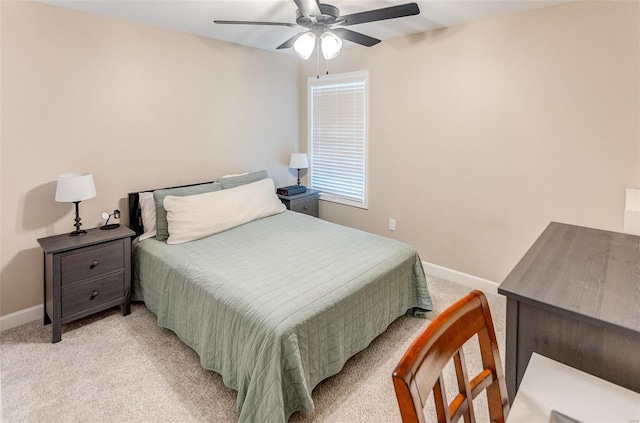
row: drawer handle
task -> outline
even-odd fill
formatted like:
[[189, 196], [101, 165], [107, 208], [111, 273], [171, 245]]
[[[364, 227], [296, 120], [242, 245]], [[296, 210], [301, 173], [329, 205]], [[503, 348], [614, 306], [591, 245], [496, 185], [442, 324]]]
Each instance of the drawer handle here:
[[94, 260], [90, 266], [90, 269], [94, 269], [98, 264], [98, 261], [96, 260]]
[[97, 291], [93, 291], [90, 297], [90, 300], [94, 300], [98, 295], [100, 293], [96, 290]]
[[307, 206], [303, 206], [303, 210], [306, 211], [308, 210], [308, 207]]

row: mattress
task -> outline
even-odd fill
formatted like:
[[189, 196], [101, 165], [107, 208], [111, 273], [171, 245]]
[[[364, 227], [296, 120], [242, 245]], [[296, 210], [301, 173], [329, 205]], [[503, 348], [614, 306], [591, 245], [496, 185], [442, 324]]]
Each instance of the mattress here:
[[143, 301], [157, 317], [158, 324], [175, 332], [181, 340], [196, 351], [204, 368], [218, 372], [226, 385], [238, 391], [237, 404], [240, 422], [285, 422], [295, 410], [313, 412], [312, 390], [322, 380], [339, 372], [350, 357], [365, 348], [399, 316], [411, 310], [432, 310], [431, 302], [424, 273], [417, 252], [404, 243], [331, 223], [302, 214], [288, 211], [260, 219], [203, 239], [179, 245], [169, 245], [153, 238], [138, 242], [134, 249], [134, 273], [131, 299]]

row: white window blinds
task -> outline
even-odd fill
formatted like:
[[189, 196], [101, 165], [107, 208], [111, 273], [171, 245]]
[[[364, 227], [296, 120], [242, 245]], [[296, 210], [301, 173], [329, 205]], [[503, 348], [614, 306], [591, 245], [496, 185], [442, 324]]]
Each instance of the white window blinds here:
[[309, 94], [310, 170], [309, 174], [311, 187], [322, 192], [323, 198], [366, 208], [366, 118], [366, 72], [333, 75], [319, 79], [309, 78]]

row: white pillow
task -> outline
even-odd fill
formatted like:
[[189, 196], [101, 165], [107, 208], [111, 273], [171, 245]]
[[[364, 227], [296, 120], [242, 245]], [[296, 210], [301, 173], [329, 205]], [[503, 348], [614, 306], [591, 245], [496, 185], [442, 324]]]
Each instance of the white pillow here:
[[156, 207], [153, 195], [153, 192], [143, 192], [139, 194], [139, 202], [144, 232], [139, 238], [139, 241], [156, 236]]
[[287, 209], [278, 198], [275, 192], [275, 185], [272, 179], [263, 179], [259, 181], [224, 190], [182, 197], [172, 196], [166, 196], [164, 200], [164, 207], [167, 211], [167, 217], [169, 229], [169, 237], [166, 244], [178, 244], [203, 238], [232, 228], [257, 219], [283, 212]]

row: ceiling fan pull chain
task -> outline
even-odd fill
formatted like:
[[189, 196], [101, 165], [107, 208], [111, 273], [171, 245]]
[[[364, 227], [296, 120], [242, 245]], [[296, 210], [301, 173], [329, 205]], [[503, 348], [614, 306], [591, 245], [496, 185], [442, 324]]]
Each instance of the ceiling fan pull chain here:
[[[320, 48], [316, 48], [316, 55], [317, 79], [319, 79], [319, 62], [320, 52]], [[319, 47], [319, 45], [316, 46]], [[316, 44], [318, 44], [317, 42]]]
[[329, 61], [327, 58], [326, 63], [326, 75], [329, 75]]

